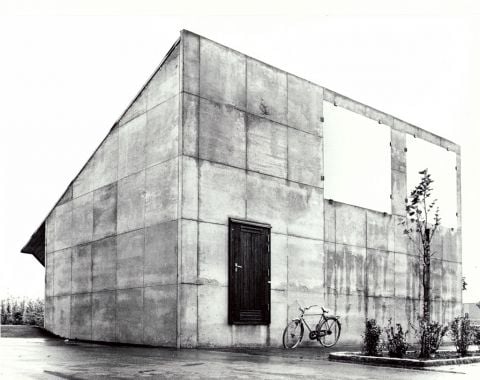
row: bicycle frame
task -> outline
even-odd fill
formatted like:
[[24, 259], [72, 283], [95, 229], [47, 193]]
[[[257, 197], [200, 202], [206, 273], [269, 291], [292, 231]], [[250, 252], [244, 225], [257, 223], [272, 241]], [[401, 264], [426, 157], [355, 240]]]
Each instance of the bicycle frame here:
[[305, 312], [306, 310], [301, 309], [301, 315], [297, 318], [294, 319], [294, 321], [298, 321], [304, 324], [304, 327], [305, 325], [310, 333], [312, 330], [307, 322], [304, 318], [304, 316], [315, 316], [319, 315], [320, 317], [318, 324], [321, 324], [325, 319], [326, 321], [325, 315], [326, 313], [325, 312], [319, 313], [314, 313], [306, 314]]

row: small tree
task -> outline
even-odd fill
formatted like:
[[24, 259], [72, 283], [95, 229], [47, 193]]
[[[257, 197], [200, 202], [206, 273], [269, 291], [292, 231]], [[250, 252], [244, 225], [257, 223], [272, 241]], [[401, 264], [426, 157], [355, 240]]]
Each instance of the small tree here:
[[[435, 206], [437, 200], [429, 201], [433, 189], [431, 185], [434, 181], [428, 173], [428, 168], [418, 173], [422, 175], [422, 177], [419, 184], [412, 190], [409, 197], [405, 199], [406, 216], [402, 222], [404, 229], [404, 233], [414, 244], [422, 259], [422, 277], [423, 299], [423, 316], [420, 325], [420, 338], [421, 350], [420, 357], [425, 358], [430, 357], [432, 344], [432, 337], [425, 334], [439, 335], [432, 331], [431, 320], [431, 258], [436, 253], [432, 251], [432, 241], [439, 226], [441, 219], [439, 213], [439, 208]], [[433, 346], [439, 346], [435, 343]]]

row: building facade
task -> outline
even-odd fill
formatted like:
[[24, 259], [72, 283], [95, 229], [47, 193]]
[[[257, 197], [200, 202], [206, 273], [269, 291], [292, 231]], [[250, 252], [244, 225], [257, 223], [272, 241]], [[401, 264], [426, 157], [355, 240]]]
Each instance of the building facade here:
[[[24, 248], [45, 265], [45, 328], [57, 335], [74, 339], [179, 347], [281, 345], [282, 332], [288, 320], [297, 315], [298, 304], [319, 304], [342, 317], [341, 343], [359, 342], [367, 316], [385, 325], [389, 318], [404, 325], [415, 320], [421, 305], [420, 258], [399, 224], [405, 213], [404, 201], [407, 195], [407, 135], [411, 135], [447, 150], [456, 156], [456, 228], [442, 227], [435, 242], [438, 253], [433, 262], [433, 319], [444, 322], [461, 313], [461, 279], [460, 148], [456, 144], [341, 95], [190, 32], [184, 31], [149, 81], [114, 126]], [[333, 106], [374, 122], [389, 134], [389, 183], [391, 187], [389, 212], [379, 212], [324, 197], [324, 123], [324, 108]]]

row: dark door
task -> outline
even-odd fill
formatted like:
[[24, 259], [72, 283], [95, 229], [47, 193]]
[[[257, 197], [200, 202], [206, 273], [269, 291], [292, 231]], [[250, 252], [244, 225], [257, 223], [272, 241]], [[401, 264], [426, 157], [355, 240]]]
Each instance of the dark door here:
[[231, 219], [229, 225], [229, 324], [270, 324], [270, 226]]

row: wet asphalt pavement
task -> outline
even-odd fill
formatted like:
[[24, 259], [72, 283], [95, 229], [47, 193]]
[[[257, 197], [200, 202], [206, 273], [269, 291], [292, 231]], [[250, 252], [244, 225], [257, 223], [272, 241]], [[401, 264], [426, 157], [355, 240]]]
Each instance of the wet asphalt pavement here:
[[328, 351], [320, 347], [314, 348], [302, 348], [292, 351], [286, 351], [281, 349], [219, 350], [193, 349], [178, 350], [174, 349], [96, 344], [81, 342], [68, 342], [48, 336], [28, 338], [24, 336], [19, 338], [7, 337], [0, 338], [0, 379], [132, 379], [146, 378], [159, 379], [278, 379], [407, 379], [480, 379], [480, 363], [461, 366], [452, 366], [438, 367], [432, 370], [412, 370], [397, 368], [378, 367], [327, 361]]

